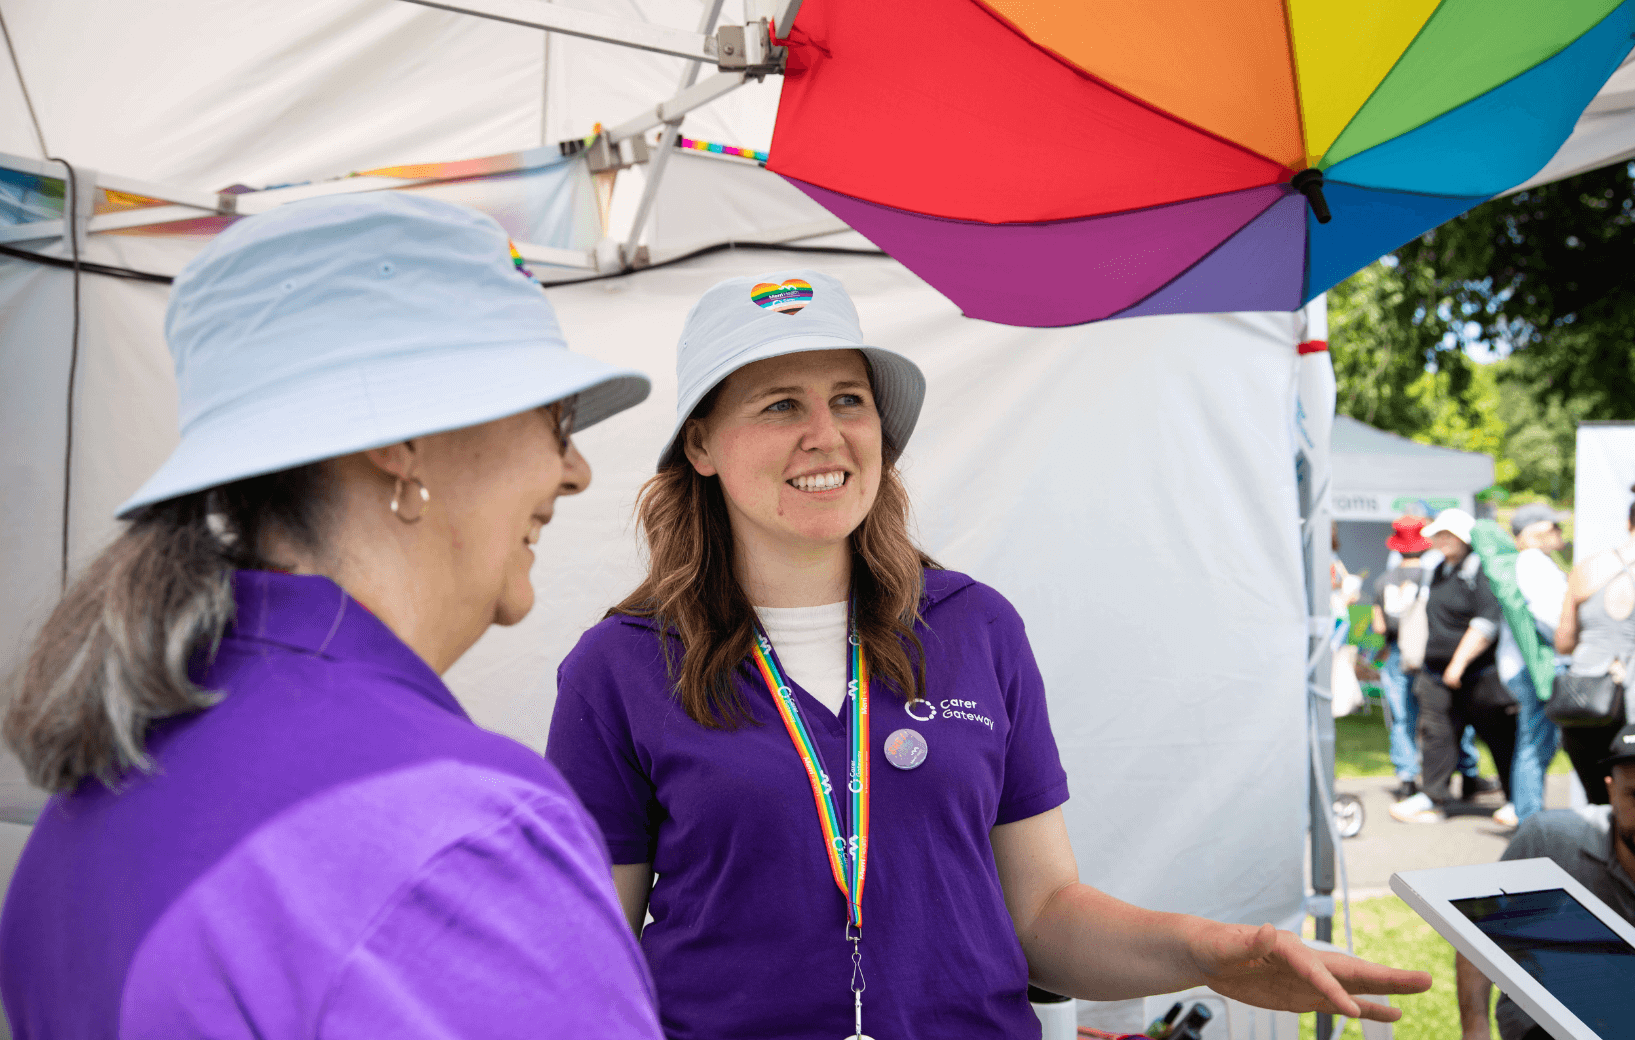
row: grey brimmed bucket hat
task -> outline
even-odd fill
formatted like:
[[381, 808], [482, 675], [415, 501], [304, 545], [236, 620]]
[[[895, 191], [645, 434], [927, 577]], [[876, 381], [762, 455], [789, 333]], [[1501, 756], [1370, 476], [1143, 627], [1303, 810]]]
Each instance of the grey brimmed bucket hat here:
[[293, 202], [233, 225], [196, 256], [176, 279], [164, 322], [177, 380], [180, 442], [162, 467], [118, 510], [121, 518], [154, 503], [243, 479], [418, 437], [488, 422], [573, 396], [576, 431], [645, 400], [650, 388], [647, 376], [568, 351], [553, 309], [493, 218], [467, 207], [390, 190]]
[[869, 360], [887, 460], [894, 460], [904, 449], [916, 425], [924, 399], [926, 382], [919, 367], [901, 354], [864, 343], [856, 309], [839, 279], [812, 270], [786, 270], [758, 276], [730, 278], [710, 288], [693, 307], [687, 318], [677, 350], [678, 400], [676, 422], [658, 461], [660, 470], [681, 457], [681, 432], [688, 418], [706, 395], [739, 368], [769, 358], [806, 351], [857, 349]]

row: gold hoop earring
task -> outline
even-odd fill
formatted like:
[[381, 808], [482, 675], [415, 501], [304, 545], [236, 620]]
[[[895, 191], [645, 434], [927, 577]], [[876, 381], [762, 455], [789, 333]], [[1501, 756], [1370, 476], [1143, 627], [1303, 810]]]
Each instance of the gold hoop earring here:
[[[421, 520], [430, 497], [428, 490], [418, 478], [400, 478], [396, 479], [390, 506], [392, 513], [404, 524], [414, 524]], [[419, 510], [412, 516], [405, 515], [400, 504], [404, 499], [404, 483], [414, 484], [418, 491], [418, 497], [421, 504]]]

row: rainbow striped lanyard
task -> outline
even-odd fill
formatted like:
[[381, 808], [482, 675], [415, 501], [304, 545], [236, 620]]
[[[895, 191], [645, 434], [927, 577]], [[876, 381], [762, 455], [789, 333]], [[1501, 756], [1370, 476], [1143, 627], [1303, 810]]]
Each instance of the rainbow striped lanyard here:
[[806, 771], [812, 789], [827, 856], [836, 883], [848, 903], [848, 927], [860, 933], [862, 897], [868, 853], [870, 775], [868, 750], [869, 732], [869, 681], [861, 641], [857, 633], [852, 604], [848, 610], [848, 736], [849, 758], [846, 829], [842, 830], [842, 818], [828, 771], [766, 633], [757, 620], [754, 659]]

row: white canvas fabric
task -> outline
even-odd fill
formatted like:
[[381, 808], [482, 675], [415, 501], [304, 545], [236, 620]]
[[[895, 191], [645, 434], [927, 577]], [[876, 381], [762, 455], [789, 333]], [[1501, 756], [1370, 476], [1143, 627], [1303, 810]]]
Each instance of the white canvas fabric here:
[[487, 422], [572, 396], [576, 429], [583, 429], [646, 398], [647, 377], [569, 352], [543, 290], [512, 259], [506, 234], [492, 218], [473, 209], [407, 193], [375, 192], [295, 202], [237, 223], [206, 247], [175, 280], [166, 317], [166, 337], [175, 362], [181, 441], [163, 465], [118, 512], [122, 518], [149, 504], [232, 481], [420, 436]]
[[1597, 553], [1623, 544], [1630, 536], [1628, 521], [1631, 502], [1631, 488], [1635, 483], [1635, 423], [1621, 422], [1580, 423], [1576, 431], [1573, 561], [1582, 563]]
[[[1482, 453], [1461, 451], [1420, 443], [1367, 425], [1350, 416], [1334, 416], [1332, 446], [1336, 494], [1353, 495], [1368, 493], [1422, 491], [1429, 497], [1448, 495], [1466, 496], [1493, 484], [1493, 457]], [[1389, 513], [1386, 520], [1400, 514]]]

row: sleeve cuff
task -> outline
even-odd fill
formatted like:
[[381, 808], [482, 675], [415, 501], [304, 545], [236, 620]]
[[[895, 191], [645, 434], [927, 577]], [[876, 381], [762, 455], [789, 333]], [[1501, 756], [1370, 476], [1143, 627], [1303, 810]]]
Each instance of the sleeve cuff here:
[[1055, 784], [1042, 791], [1027, 797], [1006, 802], [1001, 805], [996, 816], [995, 826], [1001, 825], [1033, 817], [1064, 804], [1070, 798], [1065, 776]]
[[616, 841], [609, 839], [607, 843], [611, 864], [617, 865], [650, 864], [654, 857], [654, 852], [649, 842], [644, 839], [631, 841]]
[[1469, 630], [1477, 632], [1489, 640], [1493, 640], [1497, 634], [1497, 626], [1495, 622], [1484, 617], [1476, 617], [1471, 619], [1468, 625]]

